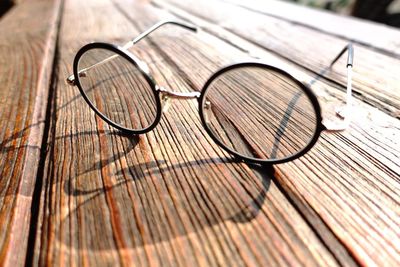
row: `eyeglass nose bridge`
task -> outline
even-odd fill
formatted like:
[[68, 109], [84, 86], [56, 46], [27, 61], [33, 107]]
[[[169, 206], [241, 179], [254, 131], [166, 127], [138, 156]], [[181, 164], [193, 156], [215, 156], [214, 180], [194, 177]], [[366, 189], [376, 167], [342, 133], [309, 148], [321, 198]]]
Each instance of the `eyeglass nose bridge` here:
[[162, 111], [165, 112], [167, 111], [171, 104], [171, 99], [184, 100], [199, 99], [201, 94], [199, 93], [201, 92], [177, 92], [165, 89], [166, 88], [161, 87], [157, 87], [157, 90], [161, 93]]

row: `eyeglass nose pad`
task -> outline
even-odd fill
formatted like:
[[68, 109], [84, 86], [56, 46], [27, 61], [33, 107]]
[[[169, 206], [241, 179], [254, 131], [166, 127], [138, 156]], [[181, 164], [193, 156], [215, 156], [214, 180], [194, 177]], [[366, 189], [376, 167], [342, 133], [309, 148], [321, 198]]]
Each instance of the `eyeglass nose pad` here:
[[80, 79], [82, 77], [87, 77], [87, 71], [80, 71], [79, 74]]
[[163, 113], [167, 112], [169, 108], [171, 105], [171, 98], [167, 95], [163, 94], [161, 98], [162, 107], [162, 111]]
[[211, 114], [212, 110], [211, 109], [211, 102], [207, 100], [206, 100], [204, 104], [204, 117], [205, 121], [207, 124], [210, 123], [210, 119], [209, 121]]

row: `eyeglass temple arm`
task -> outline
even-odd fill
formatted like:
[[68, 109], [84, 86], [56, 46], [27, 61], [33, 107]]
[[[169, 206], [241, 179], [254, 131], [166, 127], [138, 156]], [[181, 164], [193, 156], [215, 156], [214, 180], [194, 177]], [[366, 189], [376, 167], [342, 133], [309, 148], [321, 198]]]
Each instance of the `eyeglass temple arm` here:
[[[194, 31], [195, 32], [197, 31], [197, 27], [193, 25], [185, 23], [172, 20], [164, 20], [155, 24], [151, 27], [132, 40], [131, 40], [122, 46], [124, 49], [128, 49], [134, 45], [162, 26], [167, 24], [171, 24], [179, 26], [188, 30]], [[115, 55], [107, 58], [97, 63], [79, 71], [79, 74], [84, 74], [84, 72], [94, 67], [102, 64], [107, 62], [112, 59], [118, 56], [119, 55]], [[72, 73], [66, 80], [68, 84], [73, 86], [76, 85], [75, 78], [73, 74]]]
[[346, 98], [346, 104], [344, 108], [336, 108], [336, 115], [344, 121], [340, 124], [330, 121], [323, 120], [323, 124], [328, 132], [329, 131], [336, 132], [345, 130], [349, 126], [351, 119], [350, 120], [352, 101], [352, 71], [354, 56], [354, 52], [353, 45], [350, 43], [344, 47], [341, 51], [329, 65], [330, 70], [336, 62], [347, 52], [348, 55], [346, 69], [347, 67], [347, 75]]
[[124, 45], [123, 48], [127, 49], [138, 43], [140, 41], [156, 30], [162, 26], [167, 24], [171, 24], [176, 25], [191, 31], [196, 32], [198, 28], [196, 26], [189, 24], [172, 20], [164, 20], [155, 24], [147, 30], [142, 33], [138, 36]]

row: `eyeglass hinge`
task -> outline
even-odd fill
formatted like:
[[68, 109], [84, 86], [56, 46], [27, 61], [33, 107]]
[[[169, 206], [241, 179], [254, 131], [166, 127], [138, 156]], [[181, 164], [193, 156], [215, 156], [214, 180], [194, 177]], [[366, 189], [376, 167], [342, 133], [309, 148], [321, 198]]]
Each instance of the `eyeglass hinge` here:
[[69, 85], [74, 86], [76, 85], [76, 83], [74, 75], [70, 75], [66, 80], [66, 81]]

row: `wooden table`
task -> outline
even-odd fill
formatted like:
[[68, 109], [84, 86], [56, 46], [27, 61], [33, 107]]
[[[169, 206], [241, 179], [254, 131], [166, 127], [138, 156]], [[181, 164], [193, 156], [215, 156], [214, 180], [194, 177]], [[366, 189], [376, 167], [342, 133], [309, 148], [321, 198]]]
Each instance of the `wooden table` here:
[[[246, 0], [205, 1], [179, 0], [132, 1], [125, 0], [26, 0], [20, 1], [0, 19], [0, 257], [1, 263], [7, 266], [35, 265], [140, 266], [274, 266], [279, 265], [316, 266], [396, 266], [400, 264], [400, 158], [400, 30], [276, 1]], [[227, 63], [255, 56], [293, 72], [307, 82], [325, 68], [346, 43], [353, 40], [355, 49], [353, 122], [346, 132], [334, 134], [323, 133], [315, 147], [306, 155], [291, 162], [270, 167], [254, 166], [236, 162], [214, 144], [201, 126], [195, 101], [174, 102], [154, 131], [135, 137], [123, 136], [101, 121], [86, 105], [76, 87], [67, 86], [65, 79], [71, 72], [74, 55], [81, 46], [94, 40], [122, 44], [158, 21], [167, 18], [175, 18], [197, 24], [202, 30], [196, 34], [172, 27], [166, 27], [130, 50], [149, 64], [151, 71], [160, 84], [182, 92], [199, 90], [211, 73]], [[326, 116], [344, 99], [346, 76], [344, 58], [328, 73], [312, 85]]]

